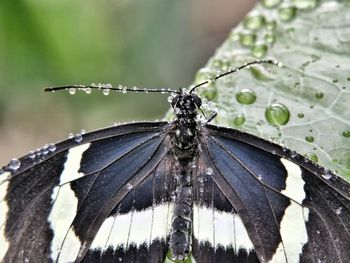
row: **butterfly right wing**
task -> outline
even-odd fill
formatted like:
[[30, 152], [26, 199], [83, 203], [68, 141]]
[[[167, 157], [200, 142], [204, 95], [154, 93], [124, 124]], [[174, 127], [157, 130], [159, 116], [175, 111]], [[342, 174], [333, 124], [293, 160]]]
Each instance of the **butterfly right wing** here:
[[[214, 181], [218, 189], [227, 199], [240, 219], [233, 229], [237, 230], [237, 226], [249, 235], [250, 242], [243, 243], [247, 235], [238, 231], [234, 232], [232, 245], [234, 249], [231, 258], [234, 262], [241, 248], [255, 253], [261, 262], [347, 262], [350, 257], [350, 184], [301, 156], [282, 147], [252, 135], [231, 129], [208, 125], [203, 127], [200, 137], [200, 157], [202, 161], [202, 166], [200, 174], [209, 169], [210, 178]], [[199, 239], [199, 244], [209, 244], [215, 255], [221, 252], [220, 247], [229, 248], [218, 241], [218, 236], [220, 229], [213, 224], [211, 234]], [[216, 223], [214, 216], [220, 214], [213, 209], [212, 222]], [[247, 256], [242, 262], [257, 262]], [[199, 249], [196, 255], [200, 256], [203, 251]], [[212, 200], [211, 208], [217, 206]], [[211, 188], [205, 186], [204, 191]], [[205, 200], [204, 196], [198, 200]], [[203, 262], [216, 262], [208, 260]], [[215, 194], [215, 189], [210, 195]]]

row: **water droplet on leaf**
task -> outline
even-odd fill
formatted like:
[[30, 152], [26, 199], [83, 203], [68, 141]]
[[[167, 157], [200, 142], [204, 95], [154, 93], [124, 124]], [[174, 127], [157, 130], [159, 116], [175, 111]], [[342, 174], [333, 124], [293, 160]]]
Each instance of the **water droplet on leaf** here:
[[243, 22], [243, 24], [246, 29], [255, 30], [256, 30], [262, 27], [265, 23], [265, 18], [263, 15], [257, 14], [259, 15], [250, 15], [246, 16]]
[[256, 96], [255, 92], [249, 89], [243, 89], [236, 94], [236, 99], [239, 103], [244, 104], [251, 104], [255, 102], [256, 100]]
[[252, 52], [253, 56], [255, 56], [257, 58], [261, 58], [266, 55], [268, 48], [268, 46], [267, 45], [263, 43], [261, 43], [254, 45], [252, 48]]
[[296, 15], [297, 10], [296, 7], [288, 4], [280, 7], [278, 11], [280, 19], [284, 21], [289, 21], [293, 20]]
[[273, 8], [277, 6], [281, 3], [281, 0], [262, 0], [262, 4], [266, 7], [269, 8]]
[[270, 44], [274, 43], [276, 41], [276, 37], [274, 33], [270, 32], [269, 32], [265, 34], [265, 41]]
[[310, 136], [306, 136], [305, 139], [307, 142], [312, 143], [314, 142], [314, 137], [309, 135]]
[[265, 111], [265, 117], [268, 122], [273, 125], [276, 126], [284, 125], [289, 121], [290, 113], [288, 109], [285, 105], [278, 103], [272, 103], [274, 104], [268, 106]]
[[344, 131], [343, 131], [342, 135], [347, 138], [349, 138], [350, 136], [350, 130], [346, 130]]
[[256, 40], [256, 35], [254, 33], [247, 31], [245, 31], [240, 33], [240, 41], [241, 45], [248, 47], [250, 47], [254, 45]]
[[318, 157], [315, 153], [311, 152], [307, 152], [305, 155], [305, 157], [306, 157], [312, 161], [316, 163], [317, 161], [318, 163]]
[[316, 7], [318, 3], [318, 0], [292, 0], [293, 5], [299, 9], [312, 9]]
[[244, 115], [242, 114], [240, 114], [234, 118], [234, 125], [236, 126], [240, 126], [244, 124], [246, 119]]
[[317, 92], [315, 95], [316, 99], [322, 99], [324, 96], [325, 95], [321, 92]]

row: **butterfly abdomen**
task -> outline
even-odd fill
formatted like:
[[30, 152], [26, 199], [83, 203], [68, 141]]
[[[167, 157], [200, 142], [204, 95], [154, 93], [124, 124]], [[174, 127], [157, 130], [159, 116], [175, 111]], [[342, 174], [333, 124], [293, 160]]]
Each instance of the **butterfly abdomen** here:
[[177, 260], [183, 260], [189, 254], [191, 242], [192, 222], [193, 191], [192, 188], [192, 178], [191, 169], [185, 169], [190, 167], [182, 167], [179, 169], [179, 173], [176, 178], [175, 203], [174, 211], [172, 219], [171, 228], [170, 241], [169, 243], [173, 258]]

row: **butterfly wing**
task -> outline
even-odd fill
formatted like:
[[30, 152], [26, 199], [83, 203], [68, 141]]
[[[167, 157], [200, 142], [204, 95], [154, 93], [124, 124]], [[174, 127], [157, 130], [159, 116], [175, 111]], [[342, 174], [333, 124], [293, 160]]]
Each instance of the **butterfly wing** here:
[[[168, 151], [169, 139], [166, 135], [170, 127], [169, 123], [137, 123], [105, 129], [84, 135], [80, 144], [72, 139], [56, 144], [56, 151], [34, 158], [30, 155], [20, 158], [21, 166], [14, 172], [5, 167], [0, 177], [0, 206], [1, 247], [0, 256], [4, 262], [46, 262], [50, 261], [67, 262], [84, 260], [98, 262], [113, 258], [120, 260], [136, 259], [132, 262], [148, 262], [141, 259], [148, 258], [161, 263], [167, 250], [165, 242], [168, 231], [168, 215], [171, 209], [169, 192], [172, 184], [168, 177], [172, 168], [171, 158]], [[148, 223], [148, 228], [142, 229], [138, 224], [143, 220]], [[156, 188], [156, 184], [162, 184], [164, 188]], [[155, 228], [157, 220], [159, 221], [159, 228]], [[135, 255], [136, 250], [143, 251]]]
[[[202, 207], [209, 208], [212, 222], [210, 230], [206, 229], [207, 234], [201, 234], [201, 224], [206, 216], [198, 217], [201, 221], [194, 221], [194, 228], [199, 225], [199, 232], [194, 231], [194, 240], [198, 243], [199, 249], [194, 249], [194, 257], [199, 258], [207, 258], [203, 262], [216, 262], [218, 257], [231, 257], [231, 260], [246, 255], [239, 262], [256, 262], [255, 253], [261, 262], [346, 262], [350, 257], [350, 185], [342, 179], [300, 156], [272, 143], [251, 135], [230, 129], [207, 125], [201, 129], [200, 142], [199, 175], [209, 171], [208, 182], [202, 186], [202, 192], [208, 191], [208, 199]], [[225, 230], [218, 224], [219, 220], [227, 222], [232, 221], [231, 230]], [[207, 252], [201, 248], [212, 249], [215, 260], [210, 260], [203, 255]], [[216, 200], [224, 200], [225, 205], [220, 208]], [[231, 241], [226, 240], [230, 235]], [[206, 200], [202, 197], [197, 200]]]

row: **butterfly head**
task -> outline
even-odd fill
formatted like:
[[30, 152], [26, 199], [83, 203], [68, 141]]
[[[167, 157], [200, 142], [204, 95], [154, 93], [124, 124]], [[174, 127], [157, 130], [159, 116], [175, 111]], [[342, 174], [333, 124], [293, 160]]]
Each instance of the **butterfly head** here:
[[202, 101], [200, 97], [197, 94], [193, 93], [189, 93], [185, 91], [180, 91], [182, 92], [173, 97], [172, 102], [171, 100], [171, 105], [174, 110], [174, 114], [178, 117], [190, 116], [194, 116], [196, 115], [198, 110], [201, 106], [202, 105]]

